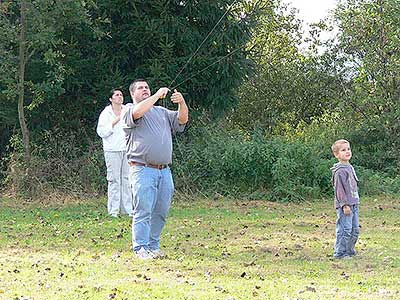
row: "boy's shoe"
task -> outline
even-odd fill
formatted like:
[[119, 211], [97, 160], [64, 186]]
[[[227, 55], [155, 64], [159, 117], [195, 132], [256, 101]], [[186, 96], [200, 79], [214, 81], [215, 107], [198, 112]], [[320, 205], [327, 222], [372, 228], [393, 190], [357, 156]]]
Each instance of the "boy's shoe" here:
[[141, 248], [137, 251], [135, 251], [136, 257], [139, 259], [144, 260], [153, 259], [154, 257], [149, 251], [142, 247], [143, 248]]
[[150, 254], [154, 257], [153, 258], [157, 259], [157, 258], [161, 259], [166, 257], [165, 253], [162, 250], [158, 249], [151, 249], [149, 250]]
[[113, 218], [117, 218], [118, 216], [118, 214], [117, 213], [113, 213], [109, 215]]

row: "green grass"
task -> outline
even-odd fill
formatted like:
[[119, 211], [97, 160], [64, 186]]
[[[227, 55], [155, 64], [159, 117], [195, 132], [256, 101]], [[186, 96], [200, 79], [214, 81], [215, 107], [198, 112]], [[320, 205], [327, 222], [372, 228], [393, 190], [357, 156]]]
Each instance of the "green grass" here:
[[51, 206], [43, 207], [39, 204], [17, 205], [17, 200], [8, 198], [0, 200], [0, 299], [231, 299], [400, 299], [400, 199], [363, 199], [360, 212], [361, 234], [357, 245], [358, 257], [350, 260], [336, 260], [331, 257], [334, 239], [335, 216], [332, 201], [324, 200], [302, 204], [283, 204], [257, 201], [209, 200], [182, 200], [174, 203], [163, 234], [162, 245], [168, 256], [164, 260], [138, 261], [131, 252], [131, 226], [129, 218], [111, 219], [105, 213], [105, 199], [89, 200], [56, 208]]

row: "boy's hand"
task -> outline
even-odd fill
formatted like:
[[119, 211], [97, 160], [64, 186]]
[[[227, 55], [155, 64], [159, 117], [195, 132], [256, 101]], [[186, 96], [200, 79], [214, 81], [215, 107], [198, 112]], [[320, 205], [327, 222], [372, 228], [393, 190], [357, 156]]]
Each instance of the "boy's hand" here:
[[350, 206], [346, 205], [344, 206], [343, 207], [343, 211], [345, 215], [350, 215], [352, 211], [351, 210]]

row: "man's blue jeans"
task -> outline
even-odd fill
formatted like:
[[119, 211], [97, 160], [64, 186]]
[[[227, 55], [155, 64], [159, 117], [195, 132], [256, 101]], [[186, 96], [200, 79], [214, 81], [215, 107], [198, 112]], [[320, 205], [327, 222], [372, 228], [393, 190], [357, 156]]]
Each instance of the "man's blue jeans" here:
[[340, 258], [342, 257], [355, 255], [355, 251], [354, 248], [359, 236], [359, 209], [358, 205], [350, 205], [351, 211], [352, 211], [350, 215], [345, 215], [342, 208], [337, 208], [336, 211], [337, 215], [336, 228], [336, 239], [334, 257]]
[[159, 241], [162, 230], [165, 224], [174, 191], [174, 186], [171, 172], [169, 167], [159, 170], [154, 168], [142, 166], [131, 166], [129, 177], [133, 194], [133, 203], [132, 240], [133, 250], [137, 252], [141, 248], [156, 250], [160, 247]]

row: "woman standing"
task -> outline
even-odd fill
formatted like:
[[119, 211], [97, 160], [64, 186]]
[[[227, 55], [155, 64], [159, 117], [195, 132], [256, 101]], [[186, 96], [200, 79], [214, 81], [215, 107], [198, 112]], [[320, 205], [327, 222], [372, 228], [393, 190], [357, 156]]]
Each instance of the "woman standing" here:
[[99, 119], [97, 129], [97, 133], [102, 139], [105, 159], [107, 170], [108, 192], [108, 214], [113, 217], [117, 217], [120, 213], [132, 216], [133, 212], [132, 205], [132, 195], [128, 179], [129, 167], [126, 155], [126, 145], [122, 122], [120, 120], [121, 112], [124, 106], [122, 101], [124, 100], [122, 91], [118, 89], [113, 89], [110, 94], [109, 101], [112, 103], [106, 107], [101, 113]]

